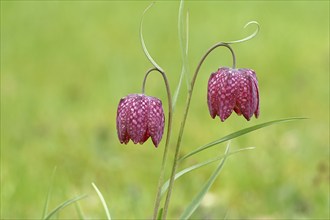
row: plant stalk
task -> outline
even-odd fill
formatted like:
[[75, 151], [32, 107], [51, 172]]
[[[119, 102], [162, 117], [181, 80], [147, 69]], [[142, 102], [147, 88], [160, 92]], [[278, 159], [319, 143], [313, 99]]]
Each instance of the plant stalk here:
[[218, 47], [222, 46], [226, 47], [231, 51], [233, 59], [233, 68], [235, 68], [236, 64], [236, 60], [235, 55], [233, 50], [228, 44], [221, 42], [216, 44], [209, 49], [207, 51], [205, 54], [201, 59], [196, 69], [192, 79], [191, 81], [191, 85], [188, 91], [188, 94], [186, 102], [186, 106], [182, 121], [180, 127], [180, 129], [175, 151], [174, 160], [171, 173], [169, 185], [164, 207], [162, 218], [162, 219], [166, 219], [169, 205], [173, 188], [175, 178], [175, 174], [177, 169], [180, 149], [181, 145], [181, 141], [183, 136], [183, 133], [190, 105], [192, 95], [195, 82], [201, 66], [206, 58], [212, 51]]
[[158, 181], [157, 192], [154, 206], [153, 219], [155, 220], [157, 217], [161, 199], [161, 189], [164, 181], [165, 167], [167, 159], [168, 153], [168, 147], [170, 140], [171, 133], [172, 127], [173, 109], [172, 102], [172, 98], [169, 85], [165, 72], [164, 72], [156, 67], [155, 67], [148, 70], [144, 78], [142, 89], [142, 93], [146, 92], [145, 91], [145, 88], [146, 80], [149, 74], [153, 71], [158, 71], [162, 76], [163, 77], [166, 88], [168, 101], [168, 119], [167, 132], [165, 145], [160, 172], [159, 180]]

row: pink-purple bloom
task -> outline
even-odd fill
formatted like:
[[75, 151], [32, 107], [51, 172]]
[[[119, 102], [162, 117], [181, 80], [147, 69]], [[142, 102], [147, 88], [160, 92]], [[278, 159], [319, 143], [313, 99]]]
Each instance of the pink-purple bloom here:
[[243, 114], [242, 115], [249, 121], [254, 114], [256, 118], [259, 116], [259, 93], [258, 82], [254, 71], [250, 69], [234, 69], [226, 67], [220, 67], [217, 72], [211, 74], [208, 83], [208, 93], [207, 97], [209, 110], [211, 117], [214, 118], [217, 114], [222, 121], [226, 120], [231, 114], [233, 110], [239, 115]]
[[117, 112], [117, 131], [120, 142], [127, 144], [131, 140], [136, 144], [138, 143], [143, 144], [150, 136], [156, 148], [159, 144], [162, 138], [164, 127], [164, 113], [162, 103], [158, 98], [147, 96], [143, 94], [132, 94], [125, 97], [120, 100]]

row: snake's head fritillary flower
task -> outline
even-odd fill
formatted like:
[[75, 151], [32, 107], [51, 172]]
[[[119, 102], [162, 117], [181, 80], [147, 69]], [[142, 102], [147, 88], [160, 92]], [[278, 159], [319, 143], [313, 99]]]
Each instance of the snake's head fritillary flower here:
[[233, 110], [239, 115], [243, 114], [242, 115], [249, 121], [254, 114], [256, 118], [259, 116], [259, 92], [258, 83], [255, 72], [250, 69], [234, 69], [226, 67], [221, 67], [223, 68], [219, 68], [217, 72], [211, 74], [208, 83], [208, 96], [207, 96], [209, 111], [212, 118], [218, 115], [222, 121], [226, 120], [231, 114]]
[[159, 144], [162, 138], [164, 127], [164, 113], [161, 101], [154, 97], [147, 96], [143, 94], [132, 94], [125, 97], [120, 100], [117, 112], [117, 131], [120, 142], [127, 144], [131, 140], [136, 144], [138, 143], [143, 144], [150, 136], [156, 148]]

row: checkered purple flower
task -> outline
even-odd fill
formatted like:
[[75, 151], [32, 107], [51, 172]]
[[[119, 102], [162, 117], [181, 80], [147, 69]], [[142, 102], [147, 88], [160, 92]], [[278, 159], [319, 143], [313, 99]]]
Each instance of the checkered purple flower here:
[[217, 114], [222, 121], [226, 120], [231, 114], [233, 110], [239, 115], [243, 114], [244, 117], [249, 121], [254, 114], [256, 118], [259, 116], [259, 92], [258, 83], [255, 72], [250, 69], [234, 69], [226, 67], [221, 67], [223, 68], [219, 68], [217, 72], [211, 74], [208, 83], [208, 93], [207, 97], [209, 110], [211, 117], [214, 118]]
[[156, 148], [159, 144], [162, 138], [164, 127], [164, 113], [161, 101], [154, 97], [147, 96], [143, 94], [132, 94], [125, 97], [120, 100], [117, 112], [117, 129], [118, 137], [121, 143], [127, 144], [130, 139], [136, 144], [138, 143], [143, 144], [150, 136]]

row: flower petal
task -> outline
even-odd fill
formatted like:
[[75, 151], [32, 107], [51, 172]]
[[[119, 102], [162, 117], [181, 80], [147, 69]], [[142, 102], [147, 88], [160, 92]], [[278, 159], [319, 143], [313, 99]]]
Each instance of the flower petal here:
[[154, 97], [149, 97], [149, 106], [148, 125], [148, 131], [147, 131], [150, 135], [153, 142], [156, 148], [158, 146], [162, 138], [163, 133], [164, 129], [164, 121], [165, 121], [164, 117], [164, 113], [162, 105], [162, 102], [158, 99]]
[[240, 116], [242, 114], [240, 110], [236, 105], [234, 108], [234, 110], [237, 114], [238, 115]]
[[218, 72], [220, 77], [220, 85], [217, 97], [218, 99], [219, 106], [218, 107], [218, 114], [221, 120], [222, 121], [226, 120], [231, 114], [235, 106], [237, 89], [236, 89], [238, 81], [237, 76], [237, 70], [236, 70], [229, 68], [220, 68]]
[[257, 98], [257, 92], [256, 88], [254, 84], [253, 78], [247, 69], [239, 69], [240, 72], [239, 77], [238, 91], [236, 103], [237, 107], [246, 119], [249, 121], [255, 111], [257, 107], [257, 101], [256, 96]]
[[252, 73], [253, 84], [256, 90], [256, 96], [254, 98], [256, 102], [256, 107], [254, 113], [255, 117], [258, 118], [260, 112], [259, 111], [259, 91], [258, 82], [255, 72], [252, 70], [251, 69]]
[[217, 95], [219, 90], [220, 82], [219, 84], [220, 78], [220, 77], [218, 73], [212, 73], [209, 79], [208, 84], [207, 100], [209, 111], [210, 114], [212, 118], [216, 118], [215, 117], [217, 114], [218, 108]]
[[125, 143], [126, 145], [129, 141], [129, 137], [127, 131], [127, 114], [128, 106], [130, 105], [131, 99], [126, 97], [125, 97], [120, 100], [117, 111], [117, 120], [116, 118], [117, 126], [117, 132], [120, 143]]
[[149, 136], [146, 134], [147, 130], [147, 126], [148, 106], [149, 102], [145, 95], [139, 94], [138, 94], [133, 97], [133, 101], [132, 102], [128, 108], [128, 128], [127, 128], [130, 139], [136, 144], [138, 143], [142, 144], [143, 143], [147, 140]]

